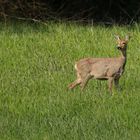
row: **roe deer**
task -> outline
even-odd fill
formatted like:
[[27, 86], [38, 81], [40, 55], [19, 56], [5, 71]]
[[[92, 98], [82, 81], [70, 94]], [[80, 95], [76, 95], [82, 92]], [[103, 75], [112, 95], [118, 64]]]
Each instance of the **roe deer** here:
[[129, 38], [128, 34], [125, 39], [121, 39], [119, 36], [115, 36], [117, 40], [117, 48], [121, 53], [120, 57], [114, 58], [86, 58], [82, 59], [77, 62], [76, 61], [75, 67], [77, 74], [77, 78], [74, 82], [69, 85], [69, 89], [73, 89], [76, 86], [80, 84], [81, 88], [81, 90], [83, 90], [89, 79], [93, 77], [94, 79], [103, 80], [108, 80], [109, 91], [112, 92], [112, 85], [114, 81], [115, 86], [118, 86], [119, 82], [119, 80], [124, 71], [126, 62], [127, 61], [127, 57], [126, 53], [127, 49], [127, 45]]

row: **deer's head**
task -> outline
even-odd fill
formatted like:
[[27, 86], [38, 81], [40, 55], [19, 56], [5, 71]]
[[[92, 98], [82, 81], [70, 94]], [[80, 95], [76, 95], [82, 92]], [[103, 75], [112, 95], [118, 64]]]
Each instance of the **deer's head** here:
[[126, 39], [121, 39], [120, 36], [116, 35], [118, 36], [115, 36], [117, 41], [117, 49], [122, 50], [122, 51], [126, 50], [128, 42], [130, 37], [128, 35], [124, 38]]

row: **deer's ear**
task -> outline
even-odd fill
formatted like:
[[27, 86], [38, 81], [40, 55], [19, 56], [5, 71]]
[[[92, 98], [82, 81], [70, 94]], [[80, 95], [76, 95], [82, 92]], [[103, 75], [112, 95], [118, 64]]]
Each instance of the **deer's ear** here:
[[120, 40], [120, 36], [119, 35], [115, 35], [115, 39], [119, 41]]
[[130, 35], [126, 35], [125, 40], [128, 42], [130, 38]]

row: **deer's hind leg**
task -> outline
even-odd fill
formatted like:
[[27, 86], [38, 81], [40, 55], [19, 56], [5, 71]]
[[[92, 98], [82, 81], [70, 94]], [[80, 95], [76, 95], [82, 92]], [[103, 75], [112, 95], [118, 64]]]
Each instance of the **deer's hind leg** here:
[[80, 86], [81, 86], [81, 90], [83, 90], [87, 84], [89, 80], [92, 76], [89, 74], [82, 76], [82, 80]]
[[81, 84], [82, 79], [81, 78], [80, 74], [77, 72], [77, 79], [68, 86], [69, 89], [72, 89], [78, 85]]

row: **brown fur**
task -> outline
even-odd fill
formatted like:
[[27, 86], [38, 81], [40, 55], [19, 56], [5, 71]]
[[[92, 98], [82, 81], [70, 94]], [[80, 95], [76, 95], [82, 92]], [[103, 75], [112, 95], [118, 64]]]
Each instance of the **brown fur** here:
[[126, 38], [123, 40], [119, 38], [121, 37], [117, 36], [116, 35], [117, 41], [117, 47], [120, 51], [121, 52], [121, 56], [116, 58], [86, 58], [82, 59], [77, 62], [76, 61], [75, 67], [77, 74], [77, 78], [74, 82], [69, 85], [69, 89], [73, 89], [76, 86], [80, 84], [82, 91], [89, 80], [91, 78], [97, 79], [100, 80], [108, 80], [108, 82], [109, 90], [112, 91], [112, 85], [114, 81], [114, 83], [117, 87], [119, 83], [119, 80], [124, 71], [127, 56], [126, 55], [127, 45], [129, 37], [127, 35]]

